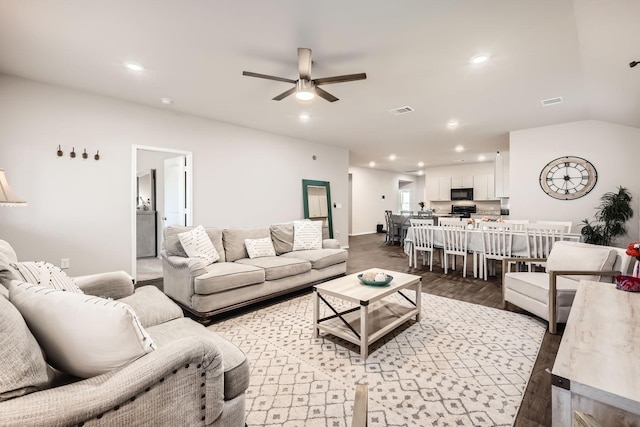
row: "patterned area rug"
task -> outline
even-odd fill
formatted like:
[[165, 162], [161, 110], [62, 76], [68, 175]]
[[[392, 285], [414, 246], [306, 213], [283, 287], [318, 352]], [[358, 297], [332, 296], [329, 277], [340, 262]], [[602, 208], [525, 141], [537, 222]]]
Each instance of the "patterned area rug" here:
[[[364, 361], [360, 358], [358, 346], [327, 334], [312, 339], [312, 298], [310, 294], [289, 300], [209, 326], [239, 346], [247, 355], [251, 364], [251, 382], [247, 395], [247, 425], [252, 426], [307, 426], [346, 427], [350, 425], [356, 382], [369, 384], [369, 426], [512, 426], [540, 347], [546, 329], [542, 323], [527, 316], [423, 293], [421, 322], [411, 320], [370, 346], [370, 356]], [[332, 299], [333, 307], [349, 308]]]

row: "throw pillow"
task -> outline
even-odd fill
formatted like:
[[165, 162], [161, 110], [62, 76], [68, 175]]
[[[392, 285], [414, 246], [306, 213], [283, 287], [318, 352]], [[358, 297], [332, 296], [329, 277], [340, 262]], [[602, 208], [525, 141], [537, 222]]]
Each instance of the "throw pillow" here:
[[293, 251], [317, 249], [322, 249], [322, 221], [294, 221], [294, 232]]
[[51, 365], [62, 371], [80, 378], [88, 378], [120, 368], [141, 357], [155, 349], [155, 344], [141, 325], [136, 315], [129, 306], [120, 302], [86, 295], [68, 292], [32, 284], [13, 281], [9, 287], [10, 300], [22, 315], [34, 336], [42, 347]]
[[270, 228], [271, 238], [277, 255], [293, 251], [294, 229], [293, 221], [288, 223], [276, 224], [271, 225]]
[[252, 239], [245, 239], [245, 243], [246, 249], [250, 259], [256, 258], [272, 256], [276, 256], [276, 254], [271, 238], [267, 237], [268, 238]]
[[30, 262], [22, 262], [12, 263], [11, 266], [17, 270], [21, 277], [18, 278], [28, 283], [36, 284], [60, 290], [83, 294], [83, 292], [60, 268], [50, 263], [41, 261], [37, 262]]
[[190, 230], [179, 234], [179, 239], [186, 253], [189, 258], [198, 258], [203, 260], [207, 266], [219, 260], [220, 257], [202, 224]]
[[0, 296], [0, 347], [0, 359], [3, 363], [0, 367], [0, 402], [15, 397], [21, 396], [47, 387], [52, 378], [42, 352], [36, 340], [30, 331], [19, 311], [4, 297]]

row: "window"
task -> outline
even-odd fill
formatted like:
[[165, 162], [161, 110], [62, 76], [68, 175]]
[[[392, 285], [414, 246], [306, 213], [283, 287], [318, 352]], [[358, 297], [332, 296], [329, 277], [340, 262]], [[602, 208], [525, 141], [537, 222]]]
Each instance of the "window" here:
[[400, 203], [400, 211], [407, 210], [405, 211], [410, 211], [411, 209], [411, 195], [410, 190], [399, 190], [400, 195], [399, 199]]

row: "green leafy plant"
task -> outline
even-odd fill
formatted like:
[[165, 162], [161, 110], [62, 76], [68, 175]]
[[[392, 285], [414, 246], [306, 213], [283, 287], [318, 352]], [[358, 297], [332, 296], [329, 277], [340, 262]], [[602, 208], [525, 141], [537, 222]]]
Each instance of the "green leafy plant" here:
[[631, 207], [631, 201], [632, 197], [626, 188], [619, 186], [617, 192], [607, 192], [600, 198], [601, 202], [597, 209], [594, 223], [585, 218], [582, 222], [584, 225], [581, 231], [585, 242], [598, 245], [610, 246], [614, 239], [627, 233], [626, 223], [633, 215], [633, 211]]

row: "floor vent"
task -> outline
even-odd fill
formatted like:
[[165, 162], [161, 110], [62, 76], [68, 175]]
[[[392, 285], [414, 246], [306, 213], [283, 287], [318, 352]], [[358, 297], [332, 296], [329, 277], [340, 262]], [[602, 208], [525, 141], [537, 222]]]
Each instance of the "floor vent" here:
[[415, 110], [411, 107], [407, 106], [398, 108], [390, 110], [389, 111], [390, 113], [394, 115], [399, 115], [409, 113], [414, 111]]
[[542, 105], [546, 107], [547, 106], [553, 105], [560, 104], [564, 102], [563, 97], [555, 97], [557, 98], [552, 98], [544, 100], [541, 101]]

